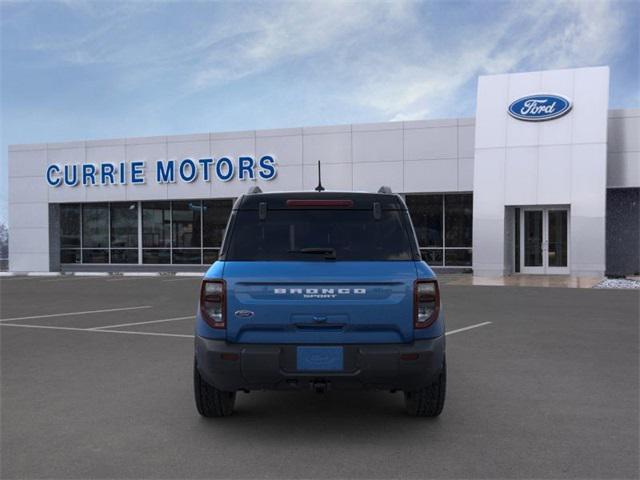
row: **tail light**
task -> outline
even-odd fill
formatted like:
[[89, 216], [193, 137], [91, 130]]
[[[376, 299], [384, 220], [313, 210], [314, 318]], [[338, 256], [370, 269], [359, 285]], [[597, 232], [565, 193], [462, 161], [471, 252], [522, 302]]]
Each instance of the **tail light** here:
[[420, 280], [415, 282], [414, 287], [414, 328], [427, 328], [437, 320], [440, 307], [440, 297], [438, 283], [436, 280]]
[[226, 314], [225, 310], [226, 304], [226, 283], [222, 280], [208, 280], [206, 279], [202, 282], [200, 298], [200, 308], [202, 316], [206, 323], [213, 328], [220, 329], [226, 328]]

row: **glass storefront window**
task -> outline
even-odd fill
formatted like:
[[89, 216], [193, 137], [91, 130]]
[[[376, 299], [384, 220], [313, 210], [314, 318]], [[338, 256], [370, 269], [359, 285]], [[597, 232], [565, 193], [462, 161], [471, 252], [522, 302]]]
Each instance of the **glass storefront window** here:
[[109, 215], [108, 204], [104, 204], [84, 204], [82, 208], [82, 248], [109, 248]]
[[170, 263], [170, 249], [143, 249], [143, 264], [166, 264]]
[[81, 249], [61, 249], [60, 254], [60, 263], [81, 263]]
[[472, 266], [472, 221], [473, 199], [472, 194], [440, 194], [430, 195], [426, 194], [406, 195], [405, 200], [413, 221], [423, 258], [432, 266], [461, 266], [468, 267]]
[[[184, 264], [209, 265], [217, 260], [223, 235], [233, 204], [233, 199], [132, 202], [60, 204], [60, 263], [160, 264]], [[142, 226], [139, 232], [139, 221]]]
[[111, 249], [110, 253], [111, 257], [110, 262], [116, 264], [133, 264], [138, 263], [138, 206], [137, 202], [110, 203], [110, 227]]
[[544, 215], [542, 210], [523, 210], [524, 218], [524, 267], [543, 267], [543, 248], [542, 248], [544, 233], [543, 217]]
[[138, 249], [111, 249], [111, 263], [118, 264], [138, 264]]
[[214, 263], [218, 259], [219, 253], [219, 249], [206, 249], [206, 247], [203, 251], [203, 264], [207, 265], [210, 264]]
[[82, 254], [82, 263], [109, 263], [109, 250], [105, 249], [83, 249]]
[[419, 245], [424, 248], [431, 247], [443, 247], [443, 206], [442, 195], [407, 195], [405, 200], [412, 219], [418, 240]]
[[170, 247], [171, 227], [171, 213], [170, 202], [144, 202], [142, 205], [142, 239], [143, 247], [156, 247], [154, 248]]
[[227, 221], [231, 213], [233, 202], [231, 199], [225, 199], [221, 200], [207, 200], [203, 201], [202, 213], [203, 215], [203, 247], [220, 247]]
[[[172, 248], [199, 248], [201, 245], [201, 218], [202, 203], [199, 201], [181, 201], [177, 202], [172, 202], [172, 226], [173, 236]], [[174, 261], [173, 263], [179, 263]]]
[[60, 263], [81, 263], [81, 206], [78, 204], [61, 204], [60, 209]]
[[566, 267], [568, 264], [568, 214], [567, 210], [549, 210], [548, 215], [548, 263], [550, 267]]
[[172, 249], [172, 264], [201, 264], [201, 249]]
[[431, 266], [442, 266], [443, 262], [443, 249], [421, 249], [421, 253], [423, 260]]
[[80, 205], [74, 204], [64, 204], [60, 206], [60, 245], [62, 249], [69, 248], [79, 248], [81, 244], [81, 240], [80, 229], [81, 225], [80, 218]]
[[472, 263], [472, 249], [445, 249], [445, 265], [448, 266], [471, 267]]
[[[141, 260], [143, 264], [211, 264], [217, 260], [224, 232], [233, 204], [233, 199], [209, 199], [205, 200], [141, 202], [141, 213], [137, 202], [127, 202], [84, 204], [60, 204], [60, 263], [96, 263], [137, 264]], [[432, 266], [472, 266], [472, 194], [416, 194], [406, 196], [406, 202], [415, 227], [423, 258]], [[142, 259], [139, 258], [138, 222], [140, 215], [142, 223]]]
[[472, 247], [472, 212], [473, 208], [472, 203], [472, 195], [468, 194], [448, 194], [444, 196], [445, 204], [445, 247]]
[[137, 248], [138, 244], [138, 218], [137, 203], [133, 202], [128, 202], [124, 203], [114, 203], [110, 204], [111, 212], [110, 216], [111, 226], [111, 248]]

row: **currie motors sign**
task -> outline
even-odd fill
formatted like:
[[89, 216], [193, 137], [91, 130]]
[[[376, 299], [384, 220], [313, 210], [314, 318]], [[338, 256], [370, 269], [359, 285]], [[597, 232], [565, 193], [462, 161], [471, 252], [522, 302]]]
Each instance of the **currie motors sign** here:
[[151, 172], [147, 172], [147, 164], [144, 160], [116, 163], [108, 162], [72, 164], [49, 164], [46, 169], [46, 181], [52, 187], [68, 186], [73, 187], [78, 185], [89, 186], [114, 185], [136, 185], [145, 184], [148, 177], [159, 184], [180, 182], [185, 183], [191, 183], [197, 181], [209, 182], [215, 179], [221, 182], [227, 182], [235, 178], [241, 180], [255, 180], [259, 179], [269, 181], [276, 177], [277, 167], [274, 156], [266, 155], [258, 159], [248, 156], [239, 156], [236, 161], [233, 157], [209, 158], [202, 158], [197, 160], [186, 158], [179, 161], [171, 159], [167, 160], [158, 160], [151, 165]]
[[511, 116], [517, 119], [525, 121], [543, 121], [558, 118], [564, 115], [570, 111], [572, 107], [571, 101], [567, 98], [559, 95], [547, 94], [536, 94], [523, 97], [516, 100], [509, 105], [508, 111]]

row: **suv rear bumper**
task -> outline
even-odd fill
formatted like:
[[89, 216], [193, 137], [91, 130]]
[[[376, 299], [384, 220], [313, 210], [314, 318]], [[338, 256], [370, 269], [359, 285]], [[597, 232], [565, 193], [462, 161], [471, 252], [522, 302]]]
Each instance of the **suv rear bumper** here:
[[430, 385], [436, 378], [443, 364], [445, 345], [445, 336], [424, 340], [418, 340], [410, 344], [390, 344], [344, 345], [344, 370], [339, 372], [304, 372], [296, 370], [296, 345], [238, 344], [196, 336], [195, 345], [196, 361], [199, 372], [206, 381], [220, 390], [226, 391], [249, 390], [294, 390], [322, 386], [339, 389], [358, 389], [369, 388], [389, 390], [414, 390]]

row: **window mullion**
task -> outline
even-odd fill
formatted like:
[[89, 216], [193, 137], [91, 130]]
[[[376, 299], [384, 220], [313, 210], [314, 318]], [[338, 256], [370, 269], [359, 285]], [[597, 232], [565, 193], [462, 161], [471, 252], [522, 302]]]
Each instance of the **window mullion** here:
[[108, 215], [107, 213], [108, 225], [107, 231], [108, 237], [108, 264], [111, 264], [111, 203], [107, 201], [107, 209]]
[[142, 202], [138, 201], [137, 204], [138, 213], [137, 218], [138, 232], [137, 230], [138, 246], [138, 264], [141, 265], [142, 263], [142, 206]]
[[80, 228], [80, 263], [83, 264], [84, 262], [84, 253], [83, 225], [84, 221], [83, 216], [84, 206], [83, 204], [79, 204], [80, 216], [79, 214]]
[[446, 233], [445, 210], [445, 196], [443, 193], [442, 198], [442, 227], [443, 225], [442, 232], [442, 242], [443, 250], [442, 248], [443, 262], [443, 266], [446, 266], [445, 256], [446, 250], [445, 251], [446, 246], [445, 241], [446, 236], [445, 231]]

